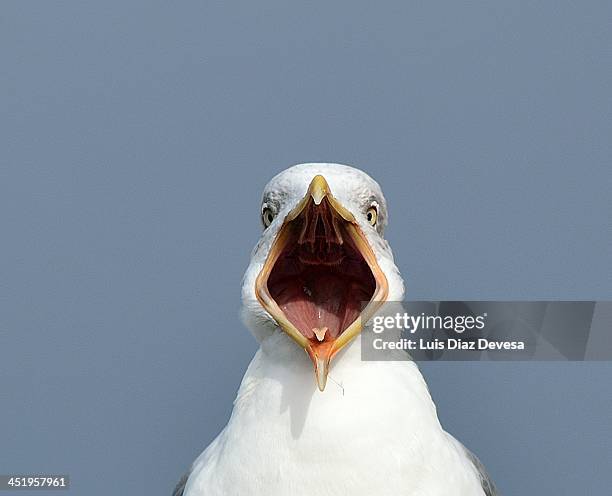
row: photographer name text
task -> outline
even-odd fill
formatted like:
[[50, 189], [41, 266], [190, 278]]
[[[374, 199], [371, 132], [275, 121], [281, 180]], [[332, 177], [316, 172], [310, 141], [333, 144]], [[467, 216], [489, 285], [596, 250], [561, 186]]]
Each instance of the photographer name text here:
[[495, 341], [484, 338], [480, 338], [473, 340], [464, 340], [457, 338], [449, 338], [445, 340], [438, 339], [430, 340], [420, 338], [418, 339], [403, 338], [393, 341], [386, 341], [381, 338], [375, 338], [372, 343], [373, 348], [377, 350], [403, 350], [407, 351], [422, 350], [502, 350], [525, 350], [525, 343], [522, 341]]

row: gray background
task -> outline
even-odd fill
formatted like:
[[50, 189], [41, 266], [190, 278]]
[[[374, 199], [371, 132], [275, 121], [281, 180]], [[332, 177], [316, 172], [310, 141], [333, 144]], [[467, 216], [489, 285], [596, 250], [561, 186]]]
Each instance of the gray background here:
[[[352, 2], [291, 2], [3, 2], [0, 11], [0, 217], [0, 472], [69, 472], [75, 493], [91, 496], [113, 494], [166, 495], [186, 467], [225, 424], [238, 383], [256, 346], [237, 318], [240, 279], [260, 230], [258, 197], [265, 182], [284, 166], [303, 161], [335, 161], [359, 165], [380, 180], [391, 206], [390, 238], [412, 299], [612, 299], [611, 157], [612, 9], [609, 1]], [[505, 494], [608, 494], [612, 484], [611, 363], [435, 364], [423, 366], [444, 425], [481, 456]]]

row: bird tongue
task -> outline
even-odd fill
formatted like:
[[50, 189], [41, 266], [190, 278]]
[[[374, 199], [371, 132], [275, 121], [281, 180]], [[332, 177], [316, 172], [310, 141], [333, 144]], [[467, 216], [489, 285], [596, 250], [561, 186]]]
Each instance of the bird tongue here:
[[367, 301], [368, 295], [357, 281], [351, 277], [338, 271], [330, 272], [327, 268], [310, 266], [299, 275], [287, 278], [277, 283], [276, 290], [276, 300], [286, 316], [301, 333], [309, 339], [319, 342], [331, 339], [336, 339], [359, 315], [362, 301]]
[[325, 326], [326, 327], [316, 328], [316, 327], [312, 329], [312, 330], [316, 337], [319, 342], [320, 342], [324, 341], [326, 334], [329, 329]]

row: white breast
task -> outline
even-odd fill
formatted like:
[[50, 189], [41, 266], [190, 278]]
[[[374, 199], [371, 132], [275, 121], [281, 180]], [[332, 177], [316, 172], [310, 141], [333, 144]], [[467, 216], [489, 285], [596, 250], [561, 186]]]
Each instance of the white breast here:
[[359, 338], [334, 360], [327, 389], [322, 393], [317, 390], [310, 361], [303, 352], [285, 336], [279, 333], [265, 340], [250, 365], [242, 382], [229, 423], [218, 437], [196, 461], [185, 491], [185, 496], [346, 496], [384, 496], [483, 495], [478, 475], [459, 444], [440, 427], [434, 405], [418, 368], [412, 362], [361, 362]]

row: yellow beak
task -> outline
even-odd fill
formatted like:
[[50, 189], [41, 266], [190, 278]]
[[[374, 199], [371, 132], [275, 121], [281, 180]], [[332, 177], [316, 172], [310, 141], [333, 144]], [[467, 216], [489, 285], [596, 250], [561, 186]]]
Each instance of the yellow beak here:
[[[361, 332], [364, 323], [368, 321], [388, 296], [388, 282], [378, 263], [374, 252], [357, 222], [354, 215], [333, 196], [328, 183], [322, 175], [316, 175], [310, 182], [307, 192], [294, 209], [287, 214], [277, 234], [263, 267], [256, 280], [255, 293], [261, 305], [275, 320], [282, 330], [306, 351], [313, 363], [316, 380], [319, 390], [323, 391], [326, 385], [331, 359], [348, 343]], [[308, 218], [324, 202], [338, 243], [343, 244], [343, 236], [348, 236], [352, 245], [356, 247], [372, 274], [376, 283], [372, 297], [358, 317], [345, 328], [333, 339], [322, 340], [318, 329], [314, 329], [318, 339], [307, 338], [285, 314], [270, 293], [268, 282], [271, 273], [283, 252], [300, 241], [296, 234], [296, 224], [304, 225]], [[302, 228], [302, 236], [305, 228]]]

